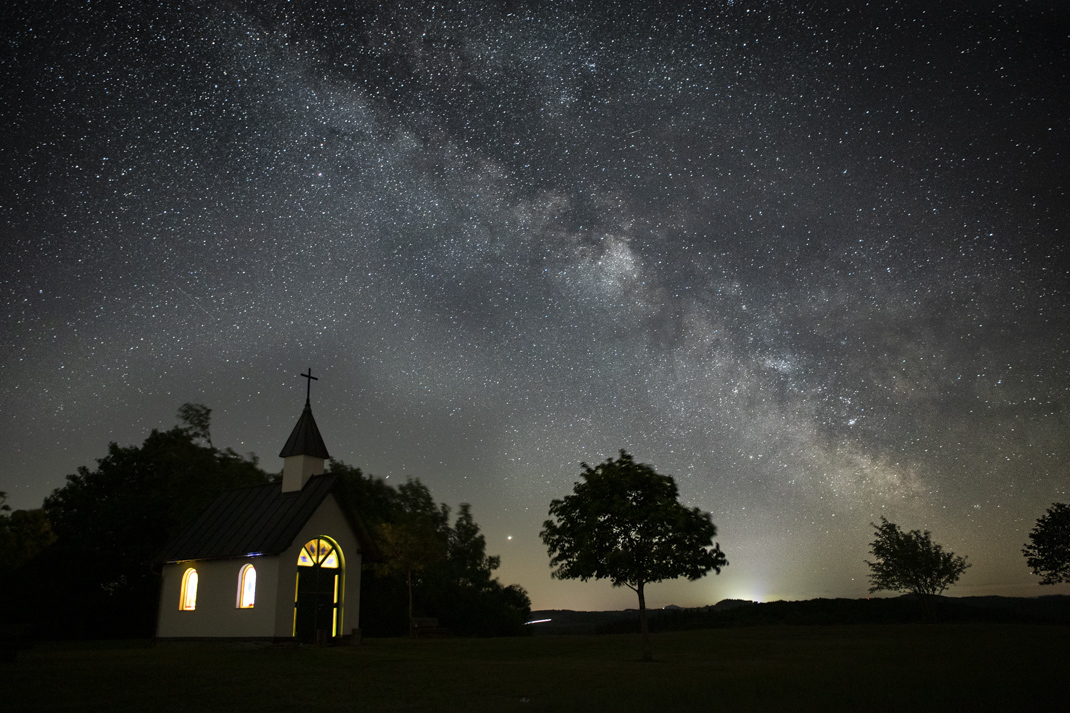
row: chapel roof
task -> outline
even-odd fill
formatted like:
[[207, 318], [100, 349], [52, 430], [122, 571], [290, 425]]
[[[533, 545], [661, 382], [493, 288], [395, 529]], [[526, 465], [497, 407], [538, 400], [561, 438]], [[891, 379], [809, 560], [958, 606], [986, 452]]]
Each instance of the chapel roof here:
[[307, 399], [304, 409], [298, 421], [279, 455], [283, 458], [299, 455], [306, 455], [318, 458], [329, 459], [329, 455], [312, 413], [310, 403]]
[[345, 499], [339, 474], [322, 474], [311, 477], [301, 490], [283, 493], [279, 482], [227, 491], [219, 495], [203, 512], [164, 547], [155, 558], [157, 562], [172, 562], [185, 560], [242, 557], [254, 554], [277, 555], [290, 547], [302, 528], [329, 495], [334, 495], [359, 542], [366, 561], [377, 561], [378, 554], [362, 521]]

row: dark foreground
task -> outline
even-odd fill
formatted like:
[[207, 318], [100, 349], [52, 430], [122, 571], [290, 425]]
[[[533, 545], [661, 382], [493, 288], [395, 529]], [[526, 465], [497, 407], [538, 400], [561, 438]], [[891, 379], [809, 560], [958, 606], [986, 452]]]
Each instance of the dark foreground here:
[[826, 627], [764, 627], [664, 633], [654, 637], [656, 663], [639, 663], [639, 636], [569, 636], [508, 639], [368, 640], [362, 646], [337, 648], [181, 645], [153, 646], [143, 643], [40, 644], [0, 668], [0, 708], [6, 711], [293, 711], [650, 711], [654, 710], [737, 711], [1070, 711], [1064, 677], [1070, 666], [1070, 628], [1056, 625], [933, 625]]

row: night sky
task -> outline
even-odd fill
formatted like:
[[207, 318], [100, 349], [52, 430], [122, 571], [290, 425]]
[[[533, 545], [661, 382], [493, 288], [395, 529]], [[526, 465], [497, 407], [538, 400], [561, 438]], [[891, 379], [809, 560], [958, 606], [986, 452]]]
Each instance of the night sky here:
[[637, 3], [406, 6], [300, 2], [5, 2], [0, 15], [3, 138], [0, 153], [0, 485], [15, 508], [33, 508], [81, 464], [93, 466], [111, 441], [139, 445], [152, 428], [170, 428], [187, 400], [211, 407], [215, 445], [257, 455], [270, 471], [305, 402], [304, 369], [313, 369], [312, 408], [331, 455], [395, 484], [417, 476], [446, 504], [471, 503], [505, 582], [522, 584], [538, 608], [604, 609], [637, 606], [631, 590], [553, 580], [539, 532], [551, 499], [569, 493], [584, 461], [594, 464], [624, 449], [677, 480], [684, 503], [711, 511], [730, 564], [719, 577], [650, 586], [648, 604], [709, 605], [720, 600], [867, 596], [867, 546], [880, 516], [932, 536], [973, 564], [950, 594], [1070, 594], [1070, 585], [1040, 588], [1020, 552], [1035, 521], [1054, 502], [1070, 501], [1070, 140], [1070, 16], [1063, 2], [842, 3], [730, 1], [674, 12]]

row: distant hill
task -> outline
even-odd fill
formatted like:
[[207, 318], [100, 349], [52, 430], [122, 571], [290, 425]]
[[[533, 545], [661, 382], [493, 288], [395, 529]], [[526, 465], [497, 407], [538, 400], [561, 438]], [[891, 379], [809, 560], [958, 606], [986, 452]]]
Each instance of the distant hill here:
[[[925, 621], [923, 611], [912, 594], [893, 598], [853, 599], [821, 599], [759, 603], [742, 600], [724, 600], [712, 606], [688, 609], [676, 607], [648, 611], [651, 631], [663, 631], [773, 625], [899, 624]], [[951, 598], [939, 597], [936, 604], [937, 620], [942, 623], [968, 623], [1005, 622], [1070, 625], [1070, 596], [1051, 595], [1031, 598], [1000, 597], [996, 596]], [[531, 621], [548, 620], [530, 624], [534, 634], [542, 635], [565, 634], [626, 633], [634, 632], [638, 625], [638, 610], [630, 609], [621, 611], [591, 612], [564, 610], [541, 610], [532, 612]]]

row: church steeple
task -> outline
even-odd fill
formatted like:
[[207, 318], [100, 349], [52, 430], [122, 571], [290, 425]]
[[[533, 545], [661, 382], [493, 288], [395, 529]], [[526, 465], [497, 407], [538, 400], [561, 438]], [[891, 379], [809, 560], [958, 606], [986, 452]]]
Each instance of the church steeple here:
[[310, 403], [310, 390], [311, 380], [319, 380], [312, 376], [310, 368], [307, 374], [299, 375], [309, 380], [306, 394], [306, 401], [303, 412], [279, 455], [284, 461], [282, 492], [300, 491], [311, 477], [324, 472], [324, 461], [330, 457], [313, 416]]

